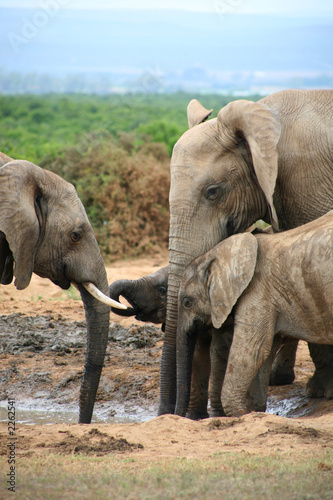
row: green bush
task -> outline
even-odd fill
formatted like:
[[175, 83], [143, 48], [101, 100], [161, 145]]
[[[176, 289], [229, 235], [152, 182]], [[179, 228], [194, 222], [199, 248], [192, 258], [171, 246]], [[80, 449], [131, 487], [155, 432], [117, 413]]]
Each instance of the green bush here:
[[117, 259], [150, 254], [167, 247], [169, 218], [168, 201], [170, 180], [169, 171], [169, 157], [164, 145], [150, 143], [142, 139], [140, 146], [135, 146], [134, 136], [122, 134], [117, 141], [110, 135], [106, 137], [87, 136], [78, 146], [64, 151], [55, 158], [49, 158], [43, 165], [74, 184], [80, 198], [84, 205], [105, 259], [111, 261]]
[[[188, 126], [186, 108], [193, 96], [182, 93], [168, 95], [138, 94], [98, 96], [88, 95], [0, 95], [0, 150], [12, 158], [24, 158], [55, 172], [74, 184], [84, 205], [95, 232], [104, 257], [109, 260], [151, 253], [158, 249], [167, 247], [169, 215], [168, 208], [169, 176], [169, 161], [173, 146]], [[207, 95], [201, 98], [205, 107], [214, 109], [213, 117], [225, 105], [236, 98], [229, 96]]]

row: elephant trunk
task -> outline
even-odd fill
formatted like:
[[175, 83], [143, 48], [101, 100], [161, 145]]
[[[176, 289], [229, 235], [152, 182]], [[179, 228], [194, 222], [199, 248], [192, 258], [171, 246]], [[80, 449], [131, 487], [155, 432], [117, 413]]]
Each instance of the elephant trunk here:
[[[93, 297], [86, 289], [83, 284], [77, 284], [84, 304], [87, 326], [87, 346], [84, 373], [81, 385], [80, 396], [80, 410], [79, 423], [90, 423], [91, 421], [96, 395], [103, 366], [108, 339], [110, 307], [102, 303]], [[103, 266], [103, 276], [94, 280], [99, 289], [107, 295], [108, 287], [106, 273]]]
[[162, 351], [160, 371], [160, 399], [158, 415], [169, 413], [173, 414], [175, 409], [176, 399], [176, 350], [177, 332], [178, 310], [178, 297], [180, 282], [187, 265], [193, 260], [194, 256], [190, 255], [185, 255], [182, 253], [174, 252], [170, 245], [169, 262], [169, 274], [168, 285], [167, 308], [164, 343]]
[[112, 299], [119, 300], [120, 294], [129, 302], [132, 307], [128, 309], [124, 312], [120, 312], [112, 308], [112, 311], [123, 316], [130, 316], [134, 315], [137, 320], [159, 324], [165, 323], [166, 317], [167, 284], [168, 278], [168, 265], [151, 274], [136, 280], [119, 280], [111, 284], [109, 288], [109, 295]]
[[160, 401], [158, 415], [168, 414], [169, 413], [173, 414], [174, 412], [176, 400], [176, 338], [178, 310], [178, 295], [179, 283], [174, 283], [172, 276], [169, 276], [168, 287], [168, 301], [166, 321], [165, 334], [161, 358], [160, 371]]
[[177, 394], [175, 414], [181, 416], [185, 416], [187, 412], [190, 399], [193, 358], [196, 340], [196, 334], [187, 332], [182, 332], [178, 330], [177, 337]]
[[[110, 285], [109, 290], [109, 294], [110, 298], [118, 302], [121, 295], [132, 305], [131, 298], [133, 294], [133, 289], [135, 286], [135, 281], [133, 280], [122, 279], [116, 281]], [[128, 317], [136, 315], [137, 311], [135, 307], [131, 307], [124, 310], [114, 310], [112, 307], [112, 311], [119, 315]]]

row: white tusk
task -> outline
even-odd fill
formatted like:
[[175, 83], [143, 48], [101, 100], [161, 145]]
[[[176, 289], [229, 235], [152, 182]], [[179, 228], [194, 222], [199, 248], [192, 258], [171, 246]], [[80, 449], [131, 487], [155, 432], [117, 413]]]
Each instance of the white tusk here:
[[128, 308], [125, 305], [112, 299], [99, 290], [93, 283], [89, 282], [88, 282], [81, 283], [89, 293], [95, 298], [105, 304], [115, 308], [122, 309], [126, 310]]

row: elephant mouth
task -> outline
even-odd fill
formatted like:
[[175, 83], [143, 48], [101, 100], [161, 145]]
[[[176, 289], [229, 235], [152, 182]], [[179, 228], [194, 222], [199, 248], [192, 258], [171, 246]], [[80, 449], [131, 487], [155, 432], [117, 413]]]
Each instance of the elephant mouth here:
[[[135, 319], [144, 322], [148, 320], [152, 321], [151, 319], [151, 315], [147, 315], [147, 313], [143, 313], [139, 311], [134, 309], [131, 309], [134, 311]], [[150, 313], [151, 314], [153, 311]]]
[[143, 321], [145, 321], [137, 316], [141, 315], [140, 314], [140, 309], [135, 302], [128, 297], [124, 295], [120, 294], [115, 294], [117, 295], [111, 295], [111, 298], [117, 302], [119, 302], [120, 298], [121, 297], [125, 298], [130, 305], [132, 307], [128, 307], [124, 310], [121, 310], [117, 307], [115, 311], [114, 309], [116, 308], [111, 308], [112, 311], [117, 313], [118, 315], [128, 317], [135, 316], [135, 320], [136, 319]]
[[[119, 315], [128, 317], [135, 316], [135, 319], [139, 319], [138, 317], [140, 314], [139, 308], [137, 307], [127, 307], [127, 309], [125, 310], [121, 310], [117, 309], [117, 314]], [[129, 302], [131, 306], [133, 306], [130, 301], [127, 302]], [[113, 309], [115, 308], [111, 308], [112, 311], [115, 312]], [[143, 321], [145, 320], [140, 320]], [[126, 300], [128, 300], [127, 298]]]
[[160, 318], [159, 311], [157, 308], [152, 309], [148, 311], [142, 312], [139, 308], [133, 309], [135, 315], [135, 319], [136, 319], [143, 322], [149, 322], [153, 323], [158, 324], [162, 322], [162, 319]]
[[54, 284], [58, 286], [64, 290], [68, 290], [71, 284], [71, 281], [66, 278], [65, 278], [61, 280], [51, 280]]

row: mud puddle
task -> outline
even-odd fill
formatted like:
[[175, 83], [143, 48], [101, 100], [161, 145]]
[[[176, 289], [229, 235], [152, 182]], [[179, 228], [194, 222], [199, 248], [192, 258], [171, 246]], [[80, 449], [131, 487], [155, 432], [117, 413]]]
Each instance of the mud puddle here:
[[266, 413], [273, 414], [284, 417], [291, 418], [304, 417], [302, 416], [310, 415], [314, 411], [317, 406], [317, 400], [312, 400], [306, 396], [305, 389], [301, 390], [296, 390], [291, 390], [286, 398], [281, 399], [281, 396], [276, 395], [268, 397], [267, 404]]
[[[16, 400], [17, 422], [31, 424], [78, 423], [79, 407], [78, 402], [85, 358], [86, 334], [86, 322], [78, 321], [70, 322], [58, 314], [29, 317], [16, 313], [6, 316], [0, 316], [0, 421], [6, 422], [8, 397]], [[159, 367], [163, 338], [163, 334], [159, 328], [149, 324], [126, 327], [116, 323], [110, 323], [109, 340], [93, 416], [93, 422], [115, 423], [130, 422], [144, 422], [157, 416], [159, 393]], [[313, 364], [308, 361], [307, 346], [301, 346], [296, 376], [303, 381], [287, 386], [270, 388], [266, 413], [292, 418], [310, 415], [316, 411], [318, 401], [307, 398], [304, 384], [313, 371]]]
[[[77, 423], [79, 412], [78, 404], [74, 403], [66, 405], [59, 405], [51, 403], [47, 400], [39, 399], [31, 399], [18, 402], [16, 408], [16, 422], [19, 424], [56, 424]], [[100, 403], [96, 403], [93, 416], [92, 423], [131, 423], [144, 422], [155, 418], [157, 414], [157, 405], [152, 405], [149, 407], [144, 407], [134, 406], [130, 404], [122, 405], [119, 403], [108, 404]], [[277, 396], [270, 396], [268, 399], [266, 413], [273, 414], [288, 418], [295, 418], [305, 416], [310, 414], [314, 411], [313, 404], [305, 395], [291, 395], [287, 398], [281, 399]], [[7, 401], [0, 401], [0, 422], [7, 422]]]
[[[86, 326], [84, 322], [78, 321], [70, 322], [58, 315], [52, 315], [28, 317], [17, 313], [6, 316], [0, 316], [0, 421], [7, 421], [7, 399], [15, 399], [17, 423], [77, 423], [79, 412], [79, 396], [85, 359], [86, 337]], [[120, 422], [141, 422], [156, 417], [158, 407], [159, 363], [162, 345], [162, 331], [153, 325], [135, 325], [124, 327], [117, 323], [111, 323], [105, 360], [94, 410], [93, 421], [109, 423]]]
[[[27, 424], [31, 425], [36, 424], [74, 424], [78, 423], [79, 408], [77, 404], [61, 405], [53, 404], [46, 400], [33, 400], [17, 401], [15, 411], [17, 424]], [[93, 416], [92, 423], [130, 423], [145, 422], [157, 416], [157, 407], [143, 408], [117, 404], [113, 404], [112, 406], [99, 403], [96, 403]], [[8, 419], [7, 414], [7, 401], [0, 401], [0, 422], [6, 423]]]

